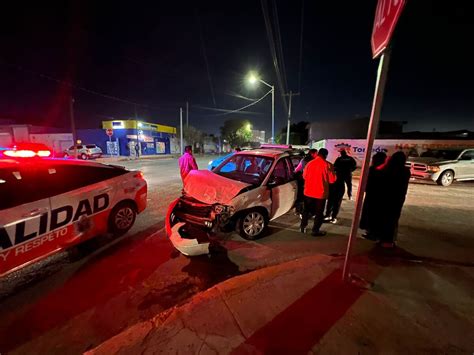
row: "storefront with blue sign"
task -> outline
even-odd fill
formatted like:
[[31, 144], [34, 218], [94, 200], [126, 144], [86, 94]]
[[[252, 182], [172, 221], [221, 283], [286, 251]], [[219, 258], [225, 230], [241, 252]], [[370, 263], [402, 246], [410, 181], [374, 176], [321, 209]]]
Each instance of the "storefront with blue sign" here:
[[85, 130], [78, 130], [78, 137], [85, 143], [92, 143], [96, 144], [102, 148], [104, 154], [127, 156], [165, 154], [171, 154], [171, 139], [176, 136], [176, 128], [137, 120], [114, 120], [112, 121], [103, 121], [102, 124], [103, 129]]

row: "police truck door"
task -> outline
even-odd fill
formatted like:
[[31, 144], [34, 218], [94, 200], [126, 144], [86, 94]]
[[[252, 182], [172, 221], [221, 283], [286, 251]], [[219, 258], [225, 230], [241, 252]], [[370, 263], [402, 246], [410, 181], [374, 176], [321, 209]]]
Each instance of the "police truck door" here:
[[33, 167], [26, 167], [20, 168], [20, 164], [0, 165], [0, 275], [17, 267], [41, 257], [47, 250], [47, 242], [41, 240], [41, 236], [46, 234], [48, 229], [48, 218], [50, 211], [50, 200], [43, 192], [37, 184], [36, 174], [37, 170]]

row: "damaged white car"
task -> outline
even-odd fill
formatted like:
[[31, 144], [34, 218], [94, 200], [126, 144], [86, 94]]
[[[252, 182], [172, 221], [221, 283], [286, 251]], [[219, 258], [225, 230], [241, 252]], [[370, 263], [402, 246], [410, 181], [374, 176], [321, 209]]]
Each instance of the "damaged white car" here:
[[265, 149], [259, 149], [238, 153], [228, 158], [212, 171], [203, 170], [193, 171], [186, 177], [182, 196], [176, 200], [170, 205], [166, 221], [167, 234], [175, 247], [185, 255], [194, 255], [207, 254], [209, 250], [209, 234], [221, 230], [229, 231], [236, 229], [243, 238], [251, 240], [263, 235], [270, 221], [290, 211], [294, 205], [298, 194], [298, 185], [293, 168], [299, 163], [301, 156], [288, 151]]

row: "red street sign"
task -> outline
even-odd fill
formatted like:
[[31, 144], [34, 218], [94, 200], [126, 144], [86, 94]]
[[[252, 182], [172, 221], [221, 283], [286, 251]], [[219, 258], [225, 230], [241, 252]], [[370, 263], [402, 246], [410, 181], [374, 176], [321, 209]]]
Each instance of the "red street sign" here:
[[106, 129], [106, 133], [109, 137], [113, 135], [113, 129]]
[[371, 44], [373, 56], [374, 59], [379, 56], [388, 45], [397, 22], [403, 9], [405, 4], [405, 0], [378, 0], [377, 8], [376, 9], [374, 23], [371, 39]]

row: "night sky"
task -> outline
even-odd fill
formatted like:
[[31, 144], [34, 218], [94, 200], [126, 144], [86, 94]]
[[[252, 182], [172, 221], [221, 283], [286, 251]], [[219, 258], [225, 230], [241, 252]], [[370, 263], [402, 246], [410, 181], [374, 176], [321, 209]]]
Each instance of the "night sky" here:
[[[179, 107], [190, 102], [190, 123], [208, 133], [216, 133], [224, 120], [239, 117], [250, 119], [255, 128], [270, 131], [271, 117], [270, 96], [248, 110], [252, 113], [223, 115], [218, 109], [235, 109], [250, 103], [246, 98], [259, 98], [268, 90], [263, 86], [253, 90], [245, 85], [244, 78], [249, 70], [256, 70], [266, 82], [277, 84], [260, 1], [128, 1], [99, 1], [23, 2], [17, 5], [2, 5], [0, 68], [0, 118], [13, 119], [17, 122], [69, 127], [69, 96], [74, 95], [77, 125], [81, 128], [98, 128], [102, 120], [134, 118], [135, 113], [143, 120], [176, 126], [179, 121]], [[409, 0], [393, 38], [392, 54], [382, 119], [409, 121], [404, 130], [437, 130], [474, 129], [474, 78], [472, 40], [474, 21], [467, 1], [448, 2], [444, 1]], [[304, 28], [301, 79], [299, 84], [301, 0], [277, 1], [288, 90], [302, 92], [293, 102], [293, 121], [320, 121], [349, 119], [370, 114], [377, 62], [371, 58], [370, 39], [376, 1], [326, 1], [304, 0]], [[276, 131], [287, 123], [279, 91], [276, 95]], [[64, 82], [75, 84], [72, 89]]]

